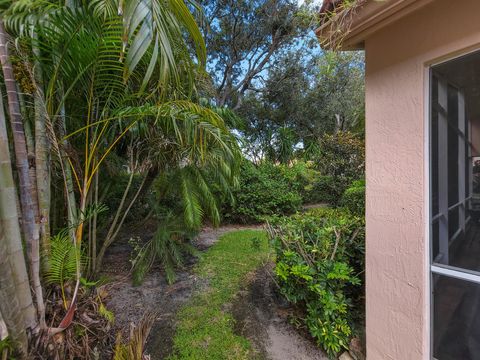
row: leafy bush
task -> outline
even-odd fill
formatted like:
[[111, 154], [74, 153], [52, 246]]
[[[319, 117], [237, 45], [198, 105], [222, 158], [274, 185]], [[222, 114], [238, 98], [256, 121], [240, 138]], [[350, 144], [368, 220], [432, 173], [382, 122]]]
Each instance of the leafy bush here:
[[86, 263], [84, 254], [79, 251], [72, 242], [71, 238], [69, 234], [69, 229], [64, 229], [50, 238], [50, 251], [48, 257], [43, 255], [44, 267], [44, 276], [46, 284], [59, 286], [63, 302], [66, 306], [67, 302], [65, 293], [65, 289], [68, 282], [75, 280], [77, 269], [77, 258], [78, 256], [80, 266], [83, 267]]
[[338, 205], [343, 193], [353, 181], [358, 180], [364, 177], [365, 169], [365, 147], [364, 140], [356, 135], [349, 132], [339, 132], [332, 135], [328, 134], [324, 135], [317, 146], [312, 146], [306, 156], [314, 162], [316, 168], [321, 174], [332, 178], [332, 180], [321, 182], [317, 185], [322, 189], [328, 188], [331, 192], [331, 198], [330, 203], [333, 205]]
[[269, 163], [263, 163], [257, 166], [248, 161], [244, 161], [241, 166], [240, 179], [240, 184], [238, 189], [233, 192], [234, 202], [225, 206], [224, 213], [225, 220], [233, 222], [248, 223], [255, 223], [260, 222], [266, 217], [273, 215], [286, 215], [291, 214], [298, 210], [302, 202], [302, 198], [298, 191], [292, 188], [288, 178], [282, 173], [281, 168]]
[[338, 194], [338, 191], [335, 180], [332, 176], [327, 176], [321, 175], [323, 176], [319, 176], [313, 184], [310, 198], [311, 198], [312, 202], [317, 203], [321, 203], [336, 204], [337, 200], [341, 194]]
[[181, 218], [166, 217], [161, 224], [159, 224], [153, 237], [147, 243], [143, 244], [134, 238], [130, 239], [130, 242], [133, 247], [132, 269], [133, 285], [140, 285], [143, 281], [146, 275], [157, 261], [161, 266], [165, 272], [166, 279], [169, 284], [174, 283], [176, 278], [175, 269], [183, 267], [186, 254], [197, 255], [196, 249], [190, 244], [190, 240], [193, 238], [195, 233], [184, 224]]
[[363, 318], [363, 294], [362, 277], [364, 266], [364, 240], [365, 236], [363, 219], [352, 215], [345, 209], [319, 209], [305, 214], [300, 214], [287, 218], [273, 218], [269, 227], [269, 236], [273, 243], [277, 257], [275, 270], [282, 294], [291, 302], [305, 311], [305, 322], [311, 334], [332, 358], [343, 349], [346, 349], [352, 336], [354, 324]]
[[358, 179], [364, 176], [365, 154], [365, 145], [363, 139], [352, 133], [348, 132], [339, 132], [333, 135], [328, 134], [324, 135], [320, 142], [319, 153], [320, 157], [316, 167], [324, 174], [338, 178], [342, 177], [352, 179]]
[[340, 202], [340, 205], [349, 209], [351, 212], [360, 216], [365, 216], [365, 180], [358, 180], [353, 183], [344, 193]]
[[152, 187], [152, 198], [149, 204], [154, 218], [158, 223], [157, 229], [153, 237], [144, 244], [136, 239], [131, 239], [131, 244], [134, 248], [132, 261], [133, 267], [133, 282], [135, 286], [142, 283], [146, 275], [155, 263], [159, 263], [165, 272], [166, 278], [169, 283], [173, 283], [176, 277], [175, 272], [176, 268], [182, 268], [186, 255], [197, 255], [196, 249], [190, 243], [201, 227], [206, 218], [214, 225], [218, 225], [220, 221], [219, 203], [221, 198], [230, 195], [230, 186], [233, 186], [235, 175], [233, 169], [228, 170], [224, 169], [220, 170], [209, 167], [198, 167], [187, 165], [181, 168], [166, 171], [156, 178]]
[[320, 176], [319, 172], [313, 168], [312, 162], [296, 161], [292, 164], [288, 165], [279, 165], [278, 167], [290, 185], [291, 190], [298, 192], [301, 196], [304, 204], [314, 203], [318, 202], [317, 190], [315, 186]]

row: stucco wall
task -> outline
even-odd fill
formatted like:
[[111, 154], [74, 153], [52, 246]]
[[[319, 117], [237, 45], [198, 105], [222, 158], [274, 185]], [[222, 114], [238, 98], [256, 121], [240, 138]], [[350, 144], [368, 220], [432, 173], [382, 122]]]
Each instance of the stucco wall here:
[[428, 241], [426, 233], [428, 173], [425, 166], [426, 150], [426, 82], [428, 65], [475, 48], [480, 48], [480, 0], [436, 0], [431, 4], [375, 33], [366, 40], [366, 69], [367, 213], [366, 285], [367, 289], [367, 359], [372, 360], [405, 360], [428, 359], [430, 355], [430, 315]]

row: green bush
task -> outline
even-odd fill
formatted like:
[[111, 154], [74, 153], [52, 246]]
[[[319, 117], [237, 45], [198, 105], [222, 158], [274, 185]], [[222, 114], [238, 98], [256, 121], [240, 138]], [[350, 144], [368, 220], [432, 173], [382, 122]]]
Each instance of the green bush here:
[[317, 168], [322, 174], [332, 176], [336, 178], [353, 179], [359, 179], [364, 176], [365, 156], [365, 141], [356, 135], [349, 132], [339, 132], [333, 135], [326, 134], [321, 138], [317, 156]]
[[319, 180], [316, 193], [320, 196], [329, 193], [328, 199], [330, 204], [337, 206], [338, 205], [345, 190], [355, 181], [363, 178], [365, 171], [365, 147], [364, 140], [358, 136], [349, 132], [339, 132], [332, 135], [326, 134], [321, 138], [318, 144], [311, 146], [306, 157], [313, 161], [315, 169], [319, 171], [325, 178]]
[[318, 176], [318, 177], [312, 186], [312, 189], [310, 197], [312, 203], [322, 203], [335, 204], [339, 196], [338, 191], [335, 180], [332, 176], [323, 176]]
[[224, 219], [230, 222], [245, 223], [257, 223], [263, 221], [265, 217], [276, 215], [288, 215], [297, 211], [302, 203], [302, 198], [299, 192], [290, 184], [289, 179], [282, 173], [281, 168], [270, 163], [263, 163], [257, 166], [248, 161], [244, 161], [241, 166], [239, 189], [238, 187], [233, 193], [234, 202], [230, 204], [226, 204], [223, 211]]
[[308, 204], [320, 202], [318, 199], [316, 185], [321, 174], [313, 168], [312, 162], [296, 161], [292, 164], [288, 165], [283, 164], [278, 166], [282, 173], [289, 183], [291, 190], [298, 192], [301, 195], [303, 204]]
[[333, 357], [343, 349], [347, 349], [354, 330], [354, 325], [362, 321], [364, 312], [363, 307], [363, 290], [364, 248], [365, 231], [363, 218], [353, 215], [345, 209], [319, 209], [305, 214], [300, 214], [287, 218], [273, 218], [269, 227], [269, 235], [276, 252], [276, 265], [275, 270], [282, 294], [291, 302], [305, 311], [305, 322], [311, 334], [328, 354]]
[[365, 180], [358, 180], [353, 183], [344, 193], [340, 202], [340, 205], [344, 207], [349, 209], [351, 212], [360, 216], [365, 216]]

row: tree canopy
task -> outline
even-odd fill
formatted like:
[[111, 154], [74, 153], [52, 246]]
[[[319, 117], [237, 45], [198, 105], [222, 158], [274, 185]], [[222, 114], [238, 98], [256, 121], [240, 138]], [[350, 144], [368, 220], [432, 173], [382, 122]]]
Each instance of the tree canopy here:
[[212, 90], [217, 106], [227, 105], [234, 109], [238, 108], [242, 102], [244, 94], [256, 86], [256, 82], [270, 66], [279, 52], [297, 41], [300, 36], [304, 36], [307, 22], [300, 16], [297, 2], [293, 0], [203, 0], [199, 2], [203, 6], [205, 19], [204, 31], [208, 52], [208, 67], [213, 81]]

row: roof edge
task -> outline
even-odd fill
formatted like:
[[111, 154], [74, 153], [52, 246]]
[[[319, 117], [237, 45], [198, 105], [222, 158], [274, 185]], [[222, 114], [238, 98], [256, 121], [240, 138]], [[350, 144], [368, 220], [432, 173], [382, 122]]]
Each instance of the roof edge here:
[[435, 0], [358, 0], [361, 2], [356, 6], [342, 9], [318, 27], [315, 32], [323, 48], [333, 50], [360, 50], [364, 49], [364, 42], [367, 37], [384, 27], [420, 8], [434, 1]]

